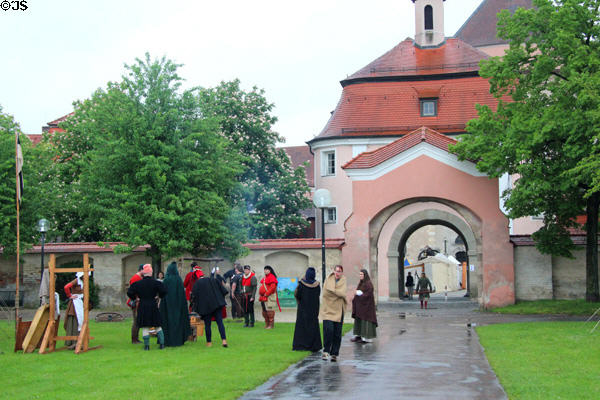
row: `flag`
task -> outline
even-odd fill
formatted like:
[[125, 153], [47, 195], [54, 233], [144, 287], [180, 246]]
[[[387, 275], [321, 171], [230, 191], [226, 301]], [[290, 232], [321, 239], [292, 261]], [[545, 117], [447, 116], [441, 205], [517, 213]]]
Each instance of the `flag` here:
[[16, 167], [17, 177], [18, 181], [16, 186], [17, 194], [18, 201], [21, 202], [24, 185], [22, 168], [23, 166], [23, 158], [19, 135], [17, 132], [16, 158]]

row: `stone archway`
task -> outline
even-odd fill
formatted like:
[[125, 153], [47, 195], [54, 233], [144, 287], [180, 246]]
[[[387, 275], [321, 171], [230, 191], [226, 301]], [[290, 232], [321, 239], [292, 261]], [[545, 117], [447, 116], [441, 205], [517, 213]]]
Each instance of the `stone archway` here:
[[378, 214], [371, 222], [371, 264], [380, 276], [379, 283], [379, 299], [384, 300], [392, 298], [399, 298], [400, 290], [403, 286], [400, 282], [400, 273], [403, 263], [402, 248], [412, 233], [424, 225], [443, 225], [455, 231], [462, 239], [467, 250], [469, 264], [474, 266], [476, 272], [471, 274], [470, 279], [471, 296], [475, 297], [479, 296], [481, 285], [482, 248], [481, 233], [481, 221], [472, 211], [465, 207], [447, 200], [426, 198], [427, 199], [414, 199], [397, 203]]

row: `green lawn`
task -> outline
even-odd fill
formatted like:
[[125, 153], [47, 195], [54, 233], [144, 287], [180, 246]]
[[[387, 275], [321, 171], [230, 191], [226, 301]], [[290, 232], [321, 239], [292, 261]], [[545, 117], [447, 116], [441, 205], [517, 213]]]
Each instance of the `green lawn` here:
[[[276, 322], [274, 330], [264, 330], [260, 322], [255, 329], [243, 328], [241, 323], [225, 322], [229, 348], [221, 348], [219, 334], [213, 323], [213, 348], [206, 348], [204, 336], [194, 343], [187, 343], [182, 347], [159, 350], [153, 337], [150, 351], [142, 351], [142, 345], [130, 345], [130, 335], [131, 319], [122, 322], [98, 323], [92, 321], [90, 331], [95, 340], [90, 342], [90, 346], [102, 345], [104, 348], [77, 355], [70, 351], [62, 351], [44, 355], [14, 353], [14, 322], [0, 321], [0, 350], [4, 352], [0, 357], [2, 368], [0, 376], [1, 397], [7, 399], [63, 399], [67, 398], [88, 399], [233, 399], [265, 382], [268, 378], [284, 370], [290, 365], [307, 356], [309, 352], [296, 352], [291, 350], [294, 324]], [[345, 324], [344, 331], [351, 329], [351, 324]], [[12, 336], [7, 336], [5, 332], [12, 332]]]
[[600, 391], [600, 327], [590, 334], [595, 323], [573, 322], [538, 322], [534, 323], [518, 323], [483, 326], [476, 328], [488, 359], [510, 399], [598, 399]]
[[590, 303], [583, 300], [539, 300], [537, 301], [523, 301], [509, 306], [492, 309], [491, 312], [509, 314], [557, 314], [578, 315], [591, 316], [596, 310], [600, 308], [600, 303]]

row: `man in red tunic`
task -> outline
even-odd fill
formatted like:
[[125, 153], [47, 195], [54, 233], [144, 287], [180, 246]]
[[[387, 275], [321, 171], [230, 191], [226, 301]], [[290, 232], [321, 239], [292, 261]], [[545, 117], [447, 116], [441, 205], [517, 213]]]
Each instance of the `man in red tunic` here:
[[204, 275], [203, 272], [196, 262], [192, 262], [191, 266], [192, 269], [186, 276], [183, 283], [185, 289], [185, 293], [187, 301], [189, 302], [192, 289], [195, 283], [198, 279]]
[[[127, 304], [132, 310], [133, 319], [131, 333], [132, 344], [142, 343], [139, 339], [139, 328], [136, 322], [137, 318], [137, 314], [138, 300], [127, 299]], [[129, 286], [138, 281], [142, 279], [142, 274], [143, 264], [140, 264], [138, 268], [138, 272], [133, 275], [129, 282]]]

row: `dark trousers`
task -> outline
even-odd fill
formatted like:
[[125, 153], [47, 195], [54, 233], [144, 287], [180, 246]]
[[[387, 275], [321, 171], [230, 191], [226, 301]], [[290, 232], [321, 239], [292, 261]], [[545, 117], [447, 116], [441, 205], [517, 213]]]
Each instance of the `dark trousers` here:
[[135, 341], [139, 340], [139, 328], [137, 325], [137, 307], [133, 307], [132, 310], [133, 319], [131, 333], [131, 337], [132, 341], [136, 340]]
[[254, 306], [254, 301], [250, 301], [250, 295], [245, 294], [243, 298], [243, 304], [244, 308], [243, 311], [246, 325], [247, 324], [249, 324], [254, 325], [255, 321]]
[[341, 322], [337, 322], [329, 320], [323, 320], [323, 338], [324, 346], [323, 351], [332, 355], [338, 356], [341, 343], [342, 334], [343, 318]]
[[222, 309], [220, 308], [216, 310], [211, 314], [202, 316], [202, 320], [204, 321], [205, 327], [205, 331], [206, 339], [207, 343], [210, 343], [212, 338], [211, 331], [211, 326], [212, 318], [214, 317], [222, 340], [226, 340], [226, 335], [222, 317]]
[[241, 293], [238, 293], [231, 297], [232, 309], [232, 318], [242, 318], [244, 317], [244, 313], [242, 307], [243, 298]]

